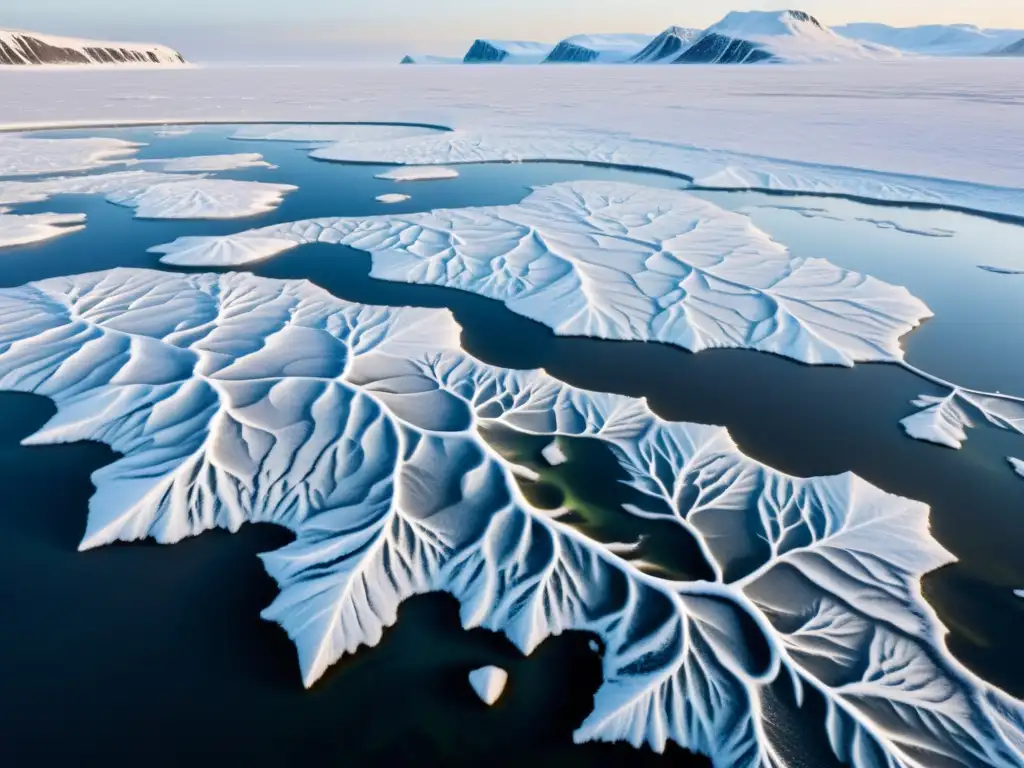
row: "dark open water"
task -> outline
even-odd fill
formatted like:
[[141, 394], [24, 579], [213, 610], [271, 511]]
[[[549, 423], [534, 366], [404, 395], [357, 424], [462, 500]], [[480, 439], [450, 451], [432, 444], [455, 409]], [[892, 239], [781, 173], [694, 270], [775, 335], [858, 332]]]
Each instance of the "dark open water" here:
[[[587, 713], [600, 680], [600, 662], [583, 635], [553, 639], [527, 660], [499, 635], [461, 631], [454, 600], [436, 595], [409, 601], [381, 645], [341, 661], [311, 692], [302, 689], [293, 648], [281, 629], [258, 618], [276, 591], [254, 554], [284, 545], [288, 533], [254, 525], [233, 536], [216, 532], [172, 547], [124, 545], [78, 554], [93, 472], [114, 457], [98, 444], [20, 448], [19, 441], [46, 422], [54, 407], [42, 397], [0, 393], [0, 481], [7, 490], [0, 512], [0, 604], [5, 608], [0, 640], [0, 759], [4, 765], [36, 765], [64, 757], [73, 764], [146, 765], [212, 764], [457, 765], [659, 766], [708, 764], [673, 748], [663, 758], [622, 745], [572, 745], [571, 732]], [[463, 326], [466, 350], [487, 362], [508, 367], [541, 367], [574, 385], [644, 397], [666, 418], [726, 425], [745, 452], [783, 471], [805, 476], [854, 471], [885, 490], [931, 503], [934, 535], [962, 561], [926, 579], [924, 591], [950, 629], [949, 648], [970, 667], [1016, 696], [1024, 696], [1024, 669], [1017, 645], [1024, 632], [1024, 603], [1011, 594], [1024, 584], [1024, 484], [1005, 466], [1005, 455], [1024, 457], [1024, 439], [985, 426], [972, 431], [963, 451], [952, 451], [904, 438], [898, 421], [911, 413], [910, 399], [939, 390], [894, 366], [864, 365], [851, 370], [811, 368], [772, 356], [740, 351], [685, 352], [660, 345], [565, 339], [487, 299], [446, 289], [369, 280], [369, 256], [336, 246], [313, 245], [285, 254], [252, 270], [267, 277], [310, 279], [341, 297], [366, 303], [449, 307]], [[983, 272], [976, 265], [1024, 262], [1024, 229], [965, 215], [746, 193], [700, 193], [725, 207], [748, 209], [757, 224], [800, 255], [818, 256], [908, 287], [938, 314], [904, 341], [910, 362], [966, 386], [1024, 392], [1024, 278]], [[219, 222], [133, 221], [131, 212], [94, 197], [65, 197], [17, 210], [87, 212], [85, 232], [0, 253], [0, 286], [118, 266], [158, 267], [146, 248], [184, 235], [217, 234], [313, 216], [355, 215], [517, 202], [531, 185], [586, 178], [613, 179], [670, 187], [684, 185], [669, 177], [563, 164], [468, 165], [457, 180], [400, 185], [372, 179], [381, 168], [315, 163], [295, 144], [224, 141], [231, 128], [206, 126], [187, 136], [156, 140], [149, 129], [83, 131], [153, 142], [142, 158], [255, 151], [281, 167], [217, 175], [294, 183], [300, 187], [276, 212], [254, 219]], [[532, 490], [571, 499], [593, 534], [619, 535], [610, 497], [587, 486], [582, 468], [601, 461], [570, 450], [573, 460], [562, 479]], [[465, 680], [469, 670], [494, 663], [510, 670], [510, 687], [496, 709], [482, 707]], [[942, 240], [878, 228], [855, 218], [896, 219], [903, 227], [952, 229], [956, 236]], [[651, 545], [650, 558], [671, 572], [685, 571], [687, 559], [662, 541]], [[777, 205], [811, 205], [845, 221], [805, 217]], [[396, 189], [414, 196], [406, 203], [384, 207], [372, 198]], [[536, 446], [508, 445], [505, 450], [535, 452]]]

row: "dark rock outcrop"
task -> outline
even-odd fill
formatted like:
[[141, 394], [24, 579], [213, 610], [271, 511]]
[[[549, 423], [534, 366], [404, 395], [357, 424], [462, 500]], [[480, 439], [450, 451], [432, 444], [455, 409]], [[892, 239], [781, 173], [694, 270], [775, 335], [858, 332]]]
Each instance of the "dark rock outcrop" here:
[[180, 54], [164, 46], [112, 44], [12, 31], [0, 30], [0, 65], [32, 66], [37, 65], [142, 64], [154, 65], [184, 64], [185, 60]]
[[774, 60], [774, 55], [753, 43], [749, 41], [725, 36], [714, 33], [708, 33], [701, 38], [676, 59], [674, 63], [745, 64]]

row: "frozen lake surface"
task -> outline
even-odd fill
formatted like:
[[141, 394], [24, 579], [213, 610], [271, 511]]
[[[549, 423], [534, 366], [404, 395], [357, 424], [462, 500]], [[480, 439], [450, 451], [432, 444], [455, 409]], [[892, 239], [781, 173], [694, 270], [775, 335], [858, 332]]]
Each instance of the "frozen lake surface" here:
[[[462, 632], [453, 600], [434, 596], [412, 599], [380, 646], [345, 658], [309, 693], [300, 689], [293, 649], [280, 629], [257, 618], [277, 592], [253, 554], [279, 547], [290, 539], [283, 531], [253, 526], [232, 537], [215, 532], [171, 547], [125, 545], [76, 554], [92, 487], [88, 475], [114, 459], [100, 444], [19, 447], [54, 411], [43, 397], [0, 393], [0, 470], [11, 493], [0, 514], [0, 598], [20, 621], [0, 639], [0, 674], [6, 681], [3, 720], [14, 725], [0, 754], [46, 743], [56, 756], [65, 746], [47, 739], [58, 712], [79, 755], [101, 757], [116, 742], [122, 754], [152, 757], [152, 743], [162, 743], [159, 763], [230, 749], [233, 756], [287, 760], [411, 760], [440, 765], [475, 765], [482, 754], [582, 765], [703, 764], [673, 747], [662, 758], [621, 745], [572, 745], [572, 732], [587, 714], [601, 678], [601, 663], [584, 636], [562, 636], [525, 660], [503, 637], [479, 630]], [[315, 243], [247, 267], [263, 277], [309, 280], [340, 298], [366, 304], [449, 308], [463, 329], [462, 346], [480, 361], [505, 368], [538, 368], [576, 387], [645, 398], [662, 418], [725, 426], [744, 453], [780, 471], [807, 478], [851, 471], [885, 491], [930, 504], [933, 536], [960, 561], [925, 578], [924, 594], [950, 631], [946, 645], [971, 670], [1014, 696], [1024, 696], [1024, 669], [1016, 648], [1024, 630], [1024, 611], [1012, 591], [1024, 585], [1024, 486], [1005, 458], [1024, 455], [1021, 437], [980, 423], [959, 453], [906, 438], [898, 422], [914, 412], [911, 400], [944, 390], [895, 365], [871, 364], [848, 369], [809, 367], [775, 356], [739, 350], [710, 350], [696, 355], [658, 344], [561, 337], [490, 299], [441, 287], [383, 282], [369, 277], [370, 255], [341, 246]], [[810, 197], [700, 191], [700, 197], [743, 214], [797, 256], [816, 257], [906, 288], [936, 314], [902, 340], [908, 363], [961, 386], [1024, 395], [1024, 279], [978, 267], [1024, 268], [1024, 227], [949, 211], [920, 210]], [[399, 185], [376, 177], [389, 167], [315, 162], [304, 144], [228, 140], [236, 127], [197, 127], [175, 136], [144, 128], [46, 132], [47, 137], [102, 136], [148, 143], [137, 159], [259, 153], [272, 167], [231, 168], [216, 177], [297, 186], [272, 211], [230, 222], [142, 220], [97, 196], [61, 195], [48, 201], [10, 206], [14, 213], [86, 213], [86, 229], [50, 241], [0, 250], [0, 287], [123, 266], [171, 270], [146, 249], [186, 236], [220, 235], [313, 217], [390, 215], [438, 209], [516, 204], [535, 186], [575, 180], [621, 181], [668, 189], [687, 186], [669, 175], [557, 163], [459, 166], [458, 177]], [[604, 515], [615, 486], [592, 481], [610, 473], [601, 456], [569, 448], [570, 460], [529, 487], [539, 505], [552, 497]], [[485, 713], [465, 680], [470, 671], [490, 664], [509, 670], [510, 685], [496, 709]], [[539, 472], [545, 443], [533, 445], [494, 434], [493, 441]], [[675, 549], [652, 544], [646, 556], [666, 570], [686, 571], [689, 562]], [[810, 764], [825, 765], [822, 743], [806, 740]], [[218, 732], [192, 729], [195, 722], [219, 722]], [[384, 203], [376, 198], [400, 191], [410, 199]]]

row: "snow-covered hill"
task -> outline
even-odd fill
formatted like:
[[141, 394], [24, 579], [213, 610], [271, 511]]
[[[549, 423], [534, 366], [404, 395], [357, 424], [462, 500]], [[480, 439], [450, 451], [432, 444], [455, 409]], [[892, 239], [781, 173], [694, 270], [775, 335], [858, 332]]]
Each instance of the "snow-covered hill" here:
[[455, 64], [462, 63], [462, 59], [457, 57], [431, 55], [423, 54], [408, 54], [401, 60], [400, 64]]
[[802, 10], [733, 12], [707, 30], [674, 61], [678, 63], [707, 63], [720, 64], [753, 63], [766, 61], [787, 62], [822, 62], [896, 57], [900, 54], [894, 49], [872, 43], [865, 43], [842, 37]]
[[608, 63], [617, 63], [627, 61], [652, 41], [652, 35], [620, 34], [604, 34], [602, 35], [577, 35], [560, 41], [543, 62], [548, 63], [585, 63], [589, 62]]
[[995, 51], [992, 55], [999, 56], [1017, 56], [1024, 57], [1024, 36], [1022, 38], [1011, 44]]
[[984, 55], [1004, 48], [1024, 37], [1024, 31], [1008, 30], [989, 30], [966, 24], [948, 25], [928, 25], [915, 27], [899, 28], [876, 23], [855, 23], [837, 27], [834, 31], [848, 38], [884, 45], [907, 52], [931, 55], [962, 56]]
[[476, 39], [463, 59], [463, 63], [485, 63], [534, 64], [542, 62], [552, 51], [554, 46], [550, 44], [525, 41], [508, 41]]
[[646, 63], [669, 62], [674, 61], [682, 51], [686, 50], [702, 34], [701, 30], [672, 26], [661, 33], [629, 60], [634, 63]]
[[84, 39], [61, 37], [14, 30], [0, 29], [0, 66], [51, 65], [182, 65], [186, 60], [177, 52], [165, 46], [150, 44], [105, 42]]

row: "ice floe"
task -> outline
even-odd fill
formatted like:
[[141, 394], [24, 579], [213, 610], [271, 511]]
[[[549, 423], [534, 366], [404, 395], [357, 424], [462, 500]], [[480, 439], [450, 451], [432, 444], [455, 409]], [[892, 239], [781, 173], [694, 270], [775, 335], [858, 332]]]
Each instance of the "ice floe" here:
[[1024, 478], [1024, 460], [1019, 459], [1011, 457], [1008, 457], [1008, 460], [1011, 466], [1014, 470], [1020, 477]]
[[[601, 637], [603, 681], [576, 741], [624, 741], [661, 750], [671, 741], [735, 768], [784, 764], [800, 738], [780, 737], [773, 714], [777, 702], [814, 696], [816, 717], [804, 721], [841, 761], [865, 766], [1022, 765], [1022, 706], [972, 675], [946, 651], [939, 621], [920, 593], [920, 576], [953, 561], [930, 535], [927, 506], [885, 493], [853, 475], [802, 479], [784, 475], [743, 455], [722, 428], [663, 421], [642, 400], [575, 389], [541, 372], [487, 367], [459, 349], [460, 330], [447, 311], [372, 307], [344, 302], [305, 281], [274, 281], [242, 273], [211, 275], [118, 269], [0, 290], [0, 389], [36, 393], [54, 400], [57, 414], [25, 443], [34, 445], [89, 440], [104, 442], [121, 456], [97, 473], [82, 549], [148, 537], [167, 544], [217, 527], [234, 531], [247, 522], [275, 523], [295, 532], [294, 542], [261, 558], [282, 591], [263, 616], [282, 625], [296, 644], [304, 682], [309, 686], [343, 655], [379, 641], [404, 599], [441, 590], [459, 600], [463, 625], [501, 631], [527, 655], [551, 636], [574, 630]], [[644, 572], [632, 560], [529, 505], [504, 461], [480, 435], [489, 424], [537, 436], [580, 436], [604, 443], [646, 502], [622, 513], [669, 522], [693, 538], [709, 567], [706, 581], [667, 580]]]
[[346, 162], [394, 163], [408, 165], [446, 165], [487, 162], [563, 161], [660, 170], [674, 173], [691, 180], [696, 186], [713, 189], [736, 189], [835, 196], [892, 203], [915, 204], [982, 212], [1024, 219], [1024, 191], [1015, 188], [988, 186], [934, 178], [880, 173], [841, 167], [797, 163], [600, 132], [550, 130], [516, 132], [463, 130], [384, 140], [350, 141], [314, 150], [314, 158]]
[[376, 174], [374, 178], [400, 182], [449, 179], [457, 178], [460, 174], [454, 169], [437, 166], [403, 166], [392, 170]]
[[393, 193], [379, 195], [374, 199], [377, 201], [386, 204], [394, 204], [406, 201], [411, 199], [409, 195]]
[[542, 450], [542, 457], [547, 461], [550, 466], [559, 466], [567, 462], [568, 458], [563, 451], [555, 439]]
[[900, 422], [908, 435], [915, 439], [931, 442], [958, 450], [967, 439], [966, 429], [974, 426], [958, 400], [959, 390], [953, 390], [950, 394], [943, 396], [923, 395], [912, 404], [922, 410]]
[[337, 243], [368, 251], [373, 255], [372, 276], [383, 280], [446, 286], [502, 301], [514, 312], [546, 324], [559, 335], [662, 342], [697, 351], [709, 348], [744, 348], [784, 355], [809, 364], [851, 365], [856, 362], [901, 360], [899, 338], [932, 313], [904, 289], [835, 266], [824, 260], [796, 257], [751, 224], [749, 219], [684, 192], [621, 183], [588, 181], [557, 184], [537, 189], [518, 205], [444, 210], [403, 215], [299, 221], [222, 237], [185, 237], [152, 250], [164, 254], [164, 263], [185, 266], [241, 266], [307, 243]]
[[921, 411], [901, 421], [908, 436], [959, 450], [967, 439], [966, 429], [976, 425], [969, 414], [975, 413], [991, 426], [1024, 435], [1024, 398], [998, 393], [981, 392], [956, 386], [908, 365], [908, 369], [933, 383], [949, 388], [948, 394], [941, 396], [923, 395], [912, 403]]
[[507, 684], [508, 676], [506, 670], [495, 666], [488, 666], [469, 672], [469, 682], [479, 698], [488, 706], [493, 706], [501, 696]]
[[86, 215], [75, 213], [69, 214], [46, 213], [26, 215], [10, 214], [6, 208], [0, 208], [0, 248], [27, 244], [46, 240], [78, 231], [84, 228]]
[[123, 161], [136, 153], [141, 144], [115, 139], [99, 138], [49, 139], [0, 134], [0, 177], [24, 176], [90, 170]]
[[297, 188], [292, 185], [222, 179], [145, 171], [125, 171], [116, 173], [63, 177], [26, 181], [0, 181], [0, 205], [41, 202], [60, 194], [104, 195], [109, 202], [136, 209], [137, 218], [184, 219], [225, 219], [247, 217], [271, 211], [280, 204], [285, 194]]
[[252, 168], [275, 168], [270, 163], [266, 162], [261, 154], [254, 153], [232, 154], [182, 157], [164, 161], [159, 161], [165, 171], [174, 172], [210, 172], [238, 170]]
[[956, 232], [945, 228], [933, 227], [935, 228], [917, 228], [904, 225], [892, 220], [886, 220], [870, 218], [857, 218], [856, 221], [872, 224], [880, 229], [888, 229], [907, 234], [929, 237], [940, 238], [950, 238], [955, 236]]

